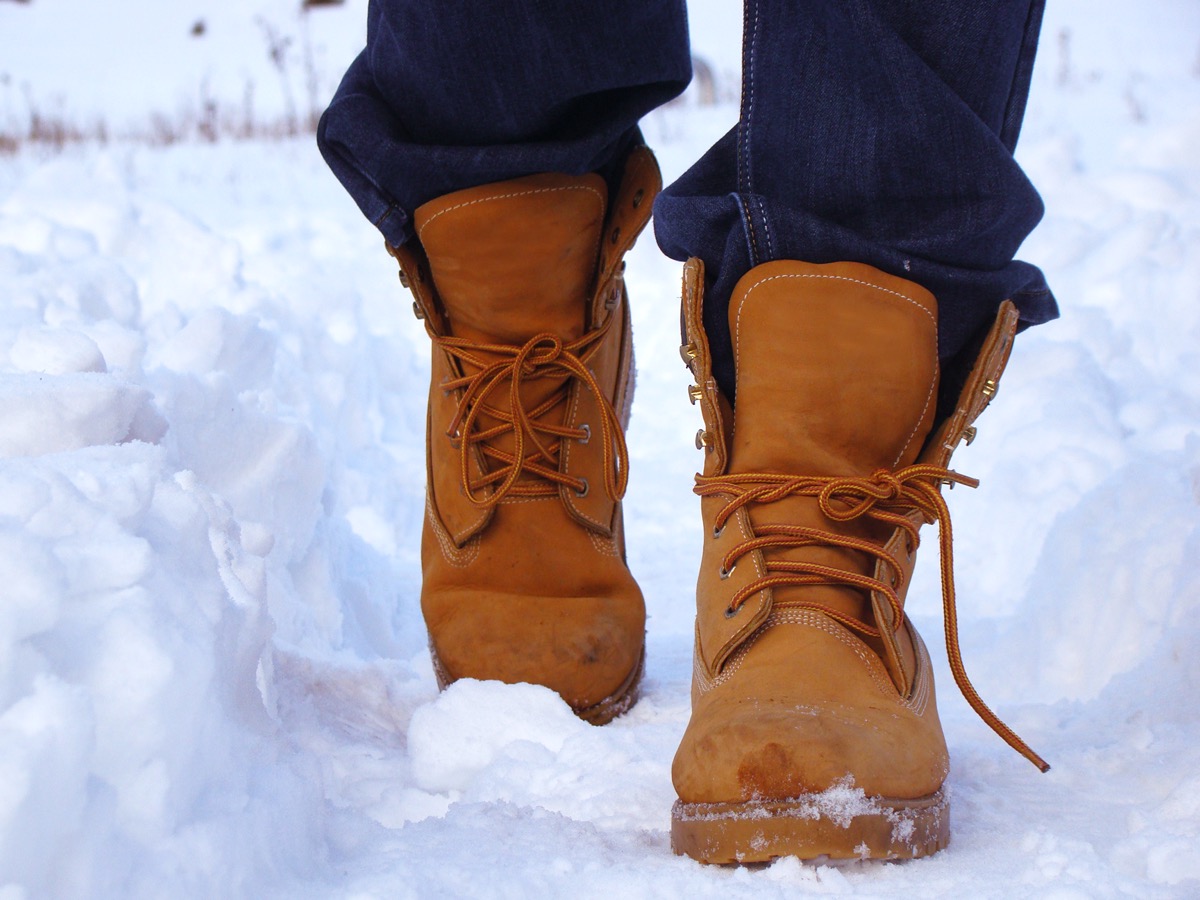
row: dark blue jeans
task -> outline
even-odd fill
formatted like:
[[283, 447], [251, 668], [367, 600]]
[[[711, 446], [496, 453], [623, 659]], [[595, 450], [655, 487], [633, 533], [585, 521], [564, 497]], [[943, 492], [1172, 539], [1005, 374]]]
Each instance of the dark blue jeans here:
[[[1041, 201], [1012, 155], [1022, 121], [1044, 0], [746, 0], [740, 122], [657, 200], [654, 211], [656, 236], [663, 251], [673, 258], [701, 257], [707, 269], [706, 323], [719, 382], [732, 397], [734, 386], [726, 309], [734, 284], [750, 267], [774, 259], [864, 262], [926, 286], [938, 298], [940, 346], [950, 385], [1003, 298], [1014, 299], [1025, 326], [1054, 318], [1057, 308], [1039, 269], [1012, 258], [1042, 214]], [[362, 209], [393, 245], [409, 239], [411, 212], [420, 204], [453, 190], [544, 171], [614, 175], [625, 152], [640, 140], [638, 118], [683, 90], [691, 75], [683, 0], [607, 0], [591, 4], [543, 0], [370, 0], [367, 47], [350, 68], [319, 126], [318, 141], [325, 159]]]

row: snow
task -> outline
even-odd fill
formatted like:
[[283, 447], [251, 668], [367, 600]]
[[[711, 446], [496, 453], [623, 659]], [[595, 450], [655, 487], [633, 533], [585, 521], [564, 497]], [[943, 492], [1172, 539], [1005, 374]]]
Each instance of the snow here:
[[[794, 896], [1189, 897], [1200, 895], [1200, 234], [1200, 80], [1196, 67], [1200, 8], [1183, 0], [1128, 4], [1063, 0], [1050, 4], [1020, 157], [1045, 197], [1048, 216], [1021, 254], [1046, 268], [1066, 315], [1023, 335], [977, 439], [954, 462], [983, 485], [951, 493], [965, 662], [982, 694], [1055, 768], [1042, 776], [995, 738], [957, 695], [942, 664], [940, 704], [952, 754], [950, 848], [916, 863], [704, 868], [669, 852], [670, 762], [688, 715], [694, 575], [700, 549], [692, 439], [699, 422], [676, 351], [678, 270], [644, 238], [629, 259], [640, 373], [629, 438], [632, 468], [626, 507], [631, 562], [651, 610], [645, 696], [631, 712], [602, 729], [580, 722], [545, 688], [464, 681], [438, 695], [418, 611], [427, 345], [380, 240], [323, 166], [310, 139], [149, 147], [122, 142], [0, 157], [0, 862], [0, 897]], [[170, 4], [0, 3], [0, 130], [22, 117], [26, 95], [87, 121], [101, 114], [134, 131], [146, 110], [173, 114], [207, 92], [234, 106], [252, 81], [262, 116], [287, 113], [281, 80], [265, 53], [259, 15], [300, 48], [306, 26], [324, 96], [361, 39], [365, 3], [313, 11], [305, 27], [290, 3], [210, 4], [193, 16]], [[670, 178], [732, 123], [737, 107], [688, 102], [651, 115], [644, 126]], [[694, 1], [695, 45], [719, 73], [736, 70], [736, 9]], [[927, 638], [940, 632], [936, 560], [924, 553], [909, 606]], [[292, 56], [292, 101], [305, 113], [302, 65]], [[187, 34], [196, 18], [209, 22], [202, 41]]]

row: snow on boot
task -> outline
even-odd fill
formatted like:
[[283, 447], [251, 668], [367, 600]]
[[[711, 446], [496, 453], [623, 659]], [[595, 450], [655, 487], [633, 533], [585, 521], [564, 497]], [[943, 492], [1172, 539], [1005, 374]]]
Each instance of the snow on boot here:
[[672, 840], [675, 851], [711, 863], [762, 861], [786, 854], [810, 858], [907, 858], [931, 854], [948, 843], [947, 750], [937, 713], [930, 662], [925, 646], [903, 610], [922, 523], [938, 521], [951, 663], [956, 679], [977, 711], [1023, 753], [1028, 749], [977, 699], [957, 653], [949, 521], [941, 485], [976, 483], [947, 469], [950, 452], [991, 397], [1009, 351], [1017, 317], [1012, 303], [1004, 303], [952, 415], [934, 429], [939, 385], [936, 301], [927, 290], [863, 264], [775, 261], [753, 268], [736, 286], [728, 312], [736, 367], [736, 410], [716, 387], [702, 321], [702, 265], [695, 259], [685, 267], [684, 314], [688, 342], [682, 350], [698, 382], [691, 390], [704, 412], [705, 473], [697, 477], [705, 538], [700, 572], [691, 718], [672, 766], [678, 801], [673, 810]]
[[418, 240], [391, 250], [433, 343], [427, 443], [427, 505], [422, 548], [422, 606], [440, 686], [465, 677], [542, 684], [558, 692], [582, 718], [601, 725], [635, 703], [643, 662], [645, 615], [643, 597], [625, 563], [621, 502], [629, 471], [624, 435], [632, 394], [632, 343], [622, 258], [645, 225], [661, 181], [653, 155], [642, 147], [631, 154], [612, 204], [604, 181], [598, 176], [537, 175], [456, 192], [422, 205], [413, 216]]

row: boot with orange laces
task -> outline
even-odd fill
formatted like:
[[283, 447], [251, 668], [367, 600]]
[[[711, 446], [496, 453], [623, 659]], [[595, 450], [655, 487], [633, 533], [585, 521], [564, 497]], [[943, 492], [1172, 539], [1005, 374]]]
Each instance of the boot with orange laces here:
[[423, 204], [413, 216], [417, 239], [392, 250], [433, 343], [427, 443], [427, 503], [422, 550], [422, 606], [440, 686], [464, 677], [542, 684], [558, 692], [584, 720], [601, 725], [635, 703], [643, 665], [645, 613], [642, 595], [625, 563], [621, 501], [629, 472], [624, 435], [633, 389], [631, 332], [622, 258], [646, 223], [661, 180], [653, 156], [642, 147], [629, 155], [619, 189], [611, 199], [600, 176], [537, 175], [460, 191]]
[[1009, 352], [1018, 314], [1010, 302], [1003, 304], [950, 417], [935, 423], [939, 381], [936, 302], [928, 290], [855, 262], [818, 265], [783, 260], [759, 265], [738, 281], [728, 312], [736, 369], [736, 408], [732, 408], [713, 380], [709, 345], [702, 326], [702, 265], [695, 259], [685, 267], [684, 312], [687, 342], [682, 350], [697, 380], [691, 392], [703, 410], [704, 473], [697, 478], [705, 537], [699, 582], [691, 719], [673, 763], [673, 778], [679, 799], [673, 810], [672, 841], [675, 852], [713, 863], [764, 861], [774, 857], [899, 858], [925, 856], [945, 846], [949, 838], [948, 755], [936, 709], [929, 654], [903, 609], [922, 523], [938, 522], [947, 641], [955, 680], [976, 711], [1012, 745], [1042, 769], [1043, 763], [977, 698], [958, 654], [949, 520], [941, 486], [976, 482], [946, 468], [954, 445], [975, 433], [971, 423], [991, 398]]

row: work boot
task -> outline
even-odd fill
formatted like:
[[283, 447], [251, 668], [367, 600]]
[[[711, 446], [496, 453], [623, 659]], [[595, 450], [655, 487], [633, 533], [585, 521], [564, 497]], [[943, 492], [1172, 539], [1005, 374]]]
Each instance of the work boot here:
[[427, 439], [427, 500], [422, 547], [422, 607], [440, 687], [464, 677], [543, 684], [559, 693], [580, 717], [597, 725], [607, 722], [634, 704], [643, 667], [645, 613], [642, 595], [626, 565], [621, 505], [629, 468], [624, 436], [633, 390], [631, 326], [621, 260], [648, 220], [661, 180], [653, 155], [641, 147], [630, 154], [613, 202], [600, 176], [537, 175], [464, 190], [433, 200], [414, 211], [415, 241], [391, 250], [433, 344]]
[[922, 524], [938, 521], [950, 664], [969, 701], [1007, 740], [1042, 764], [979, 700], [962, 669], [957, 645], [951, 565], [951, 530], [941, 486], [976, 483], [946, 468], [954, 445], [975, 435], [971, 423], [989, 401], [1008, 356], [1018, 314], [1004, 302], [951, 415], [935, 424], [939, 384], [936, 300], [926, 289], [863, 264], [775, 261], [754, 268], [737, 283], [728, 312], [736, 370], [736, 405], [733, 409], [712, 378], [710, 348], [702, 327], [702, 264], [694, 259], [684, 269], [685, 356], [697, 380], [690, 393], [701, 405], [705, 427], [696, 440], [706, 450], [703, 475], [696, 476], [705, 533], [698, 601], [691, 719], [672, 766], [678, 800], [673, 810], [672, 840], [674, 852], [712, 863], [764, 861], [774, 857], [903, 858], [931, 854], [948, 843], [947, 749], [937, 714], [929, 655], [903, 608]]

